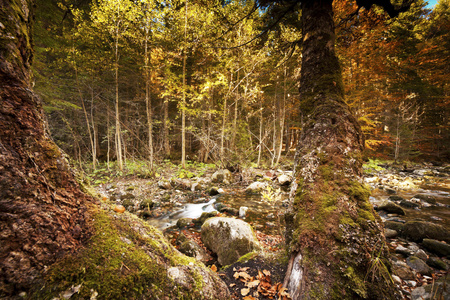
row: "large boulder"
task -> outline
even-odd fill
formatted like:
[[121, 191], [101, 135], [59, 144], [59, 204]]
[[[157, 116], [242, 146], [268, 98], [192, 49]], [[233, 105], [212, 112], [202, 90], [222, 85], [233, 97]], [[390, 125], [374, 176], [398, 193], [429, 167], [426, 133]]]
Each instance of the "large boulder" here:
[[219, 217], [215, 217], [205, 221], [201, 228], [201, 238], [206, 247], [218, 255], [218, 262], [224, 266], [229, 265], [237, 261], [242, 256], [250, 252], [261, 249], [254, 232], [249, 224], [243, 221], [238, 219]]
[[450, 233], [446, 228], [441, 225], [428, 222], [420, 221], [410, 221], [405, 223], [400, 234], [405, 237], [412, 241], [416, 242], [420, 242], [424, 239], [429, 239], [442, 240], [450, 243]]

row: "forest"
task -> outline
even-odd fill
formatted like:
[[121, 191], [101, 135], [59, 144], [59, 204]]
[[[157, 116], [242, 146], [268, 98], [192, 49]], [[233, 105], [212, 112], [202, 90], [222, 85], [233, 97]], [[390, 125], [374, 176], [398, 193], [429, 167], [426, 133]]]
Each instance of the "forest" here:
[[450, 243], [450, 151], [449, 114], [450, 0], [430, 4], [423, 0], [274, 0], [13, 0], [0, 2], [0, 299], [285, 299], [448, 299]]
[[[163, 6], [154, 1], [99, 1], [92, 4], [87, 0], [64, 5], [57, 1], [38, 1], [35, 31], [35, 89], [44, 101], [50, 130], [55, 141], [67, 154], [80, 163], [89, 162], [95, 167], [98, 162], [115, 161], [121, 170], [128, 160], [146, 160], [152, 165], [167, 159], [218, 163], [223, 167], [250, 162], [274, 168], [284, 157], [293, 155], [305, 116], [299, 96], [300, 59], [301, 53], [298, 5], [278, 8], [277, 14], [258, 10], [252, 2], [231, 1], [224, 5], [176, 2]], [[336, 45], [342, 68], [346, 99], [362, 127], [368, 156], [400, 161], [421, 159], [449, 160], [448, 40], [447, 3], [440, 2], [432, 12], [424, 3], [416, 0], [410, 10], [395, 19], [389, 19], [381, 9], [362, 10], [357, 17], [351, 17], [357, 9], [356, 3], [349, 1], [335, 1]]]

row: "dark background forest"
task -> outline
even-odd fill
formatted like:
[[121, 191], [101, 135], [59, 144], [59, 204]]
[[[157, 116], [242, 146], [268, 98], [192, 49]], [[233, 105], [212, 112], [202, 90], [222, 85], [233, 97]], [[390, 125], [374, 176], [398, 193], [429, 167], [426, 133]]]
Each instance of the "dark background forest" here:
[[[37, 0], [34, 69], [35, 89], [44, 101], [50, 131], [57, 144], [78, 163], [116, 162], [120, 169], [129, 160], [146, 160], [152, 165], [165, 159], [211, 161], [226, 166], [251, 162], [273, 168], [286, 156], [293, 156], [304, 116], [298, 94], [301, 51], [301, 31], [290, 18], [300, 18], [299, 13], [288, 13], [293, 7], [281, 7], [279, 14], [288, 17], [275, 20], [273, 13], [258, 9], [253, 2], [228, 1], [225, 5], [209, 5], [203, 1], [192, 1], [185, 7], [184, 2], [171, 1], [162, 5], [150, 0], [140, 2], [103, 0], [94, 2], [83, 0], [73, 1]], [[450, 9], [448, 0], [439, 1], [433, 10], [426, 7], [426, 1], [414, 1], [410, 10], [391, 20], [382, 9], [364, 10], [351, 1], [338, 1], [334, 3], [337, 38], [337, 51], [341, 64], [347, 101], [358, 119], [365, 135], [366, 156], [396, 160], [449, 160], [449, 91]]]

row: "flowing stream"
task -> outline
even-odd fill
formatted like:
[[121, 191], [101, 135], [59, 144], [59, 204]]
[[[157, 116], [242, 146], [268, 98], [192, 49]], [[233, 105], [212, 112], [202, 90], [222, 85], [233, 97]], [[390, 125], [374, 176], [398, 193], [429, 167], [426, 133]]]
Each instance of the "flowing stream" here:
[[[148, 220], [150, 224], [162, 230], [175, 225], [180, 218], [188, 218], [195, 219], [200, 217], [202, 213], [207, 212], [217, 211], [219, 206], [225, 206], [233, 209], [237, 212], [242, 207], [247, 207], [248, 209], [243, 219], [247, 222], [251, 223], [256, 229], [268, 233], [274, 233], [278, 231], [278, 215], [283, 209], [281, 200], [274, 201], [272, 202], [264, 199], [261, 195], [247, 194], [239, 190], [231, 192], [214, 197], [207, 201], [199, 203], [189, 203], [184, 205], [181, 209], [159, 218], [155, 218]], [[287, 194], [281, 197], [287, 199]]]

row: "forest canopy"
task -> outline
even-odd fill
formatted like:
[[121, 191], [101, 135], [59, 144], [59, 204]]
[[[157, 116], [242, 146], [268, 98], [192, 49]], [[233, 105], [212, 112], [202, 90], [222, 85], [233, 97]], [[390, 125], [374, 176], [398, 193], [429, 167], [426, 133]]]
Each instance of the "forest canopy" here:
[[[110, 0], [88, 1], [37, 1], [35, 36], [35, 88], [44, 101], [50, 130], [57, 144], [74, 159], [83, 162], [114, 161], [125, 161], [130, 158], [155, 160], [187, 158], [204, 162], [211, 161], [227, 166], [247, 161], [274, 166], [295, 148], [302, 126], [303, 114], [298, 96], [301, 50], [300, 5], [273, 3], [263, 9], [251, 1], [194, 1], [185, 3], [180, 1], [118, 1]], [[449, 153], [449, 20], [449, 1], [441, 0], [432, 11], [423, 0], [413, 2], [411, 9], [393, 20], [381, 9], [365, 10], [352, 1], [334, 1], [337, 51], [342, 67], [346, 98], [364, 131], [367, 155], [398, 160], [425, 158], [448, 159]]]

